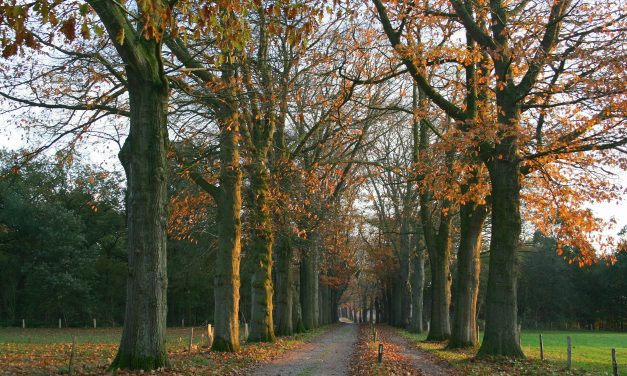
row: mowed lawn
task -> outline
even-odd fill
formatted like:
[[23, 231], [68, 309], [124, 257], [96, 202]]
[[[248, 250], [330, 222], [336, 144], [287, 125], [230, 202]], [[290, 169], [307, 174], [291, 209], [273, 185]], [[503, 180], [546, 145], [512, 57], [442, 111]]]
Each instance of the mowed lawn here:
[[579, 331], [528, 331], [524, 330], [522, 338], [522, 343], [523, 350], [528, 357], [540, 359], [539, 334], [542, 333], [545, 358], [550, 361], [566, 364], [567, 352], [567, 336], [571, 336], [572, 344], [572, 368], [579, 368], [600, 374], [611, 374], [611, 349], [615, 348], [620, 375], [627, 375], [627, 333]]
[[[470, 375], [612, 375], [611, 354], [611, 349], [615, 347], [620, 375], [627, 375], [627, 333], [578, 331], [532, 331], [523, 330], [522, 341], [522, 346], [527, 359], [522, 361], [486, 360], [475, 360], [476, 349], [458, 350], [450, 350], [446, 348], [446, 343], [438, 342], [423, 342], [426, 338], [426, 334], [414, 334], [401, 330], [401, 334], [413, 341], [416, 341], [417, 346], [449, 362], [463, 374]], [[566, 348], [567, 336], [571, 336], [572, 344], [572, 369], [570, 373], [565, 370], [567, 353]], [[539, 337], [540, 332], [543, 336], [545, 362], [540, 362]]]

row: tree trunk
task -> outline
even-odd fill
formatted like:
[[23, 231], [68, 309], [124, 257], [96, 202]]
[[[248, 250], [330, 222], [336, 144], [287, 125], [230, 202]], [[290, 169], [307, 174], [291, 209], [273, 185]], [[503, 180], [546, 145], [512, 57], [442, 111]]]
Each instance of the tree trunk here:
[[400, 288], [400, 306], [397, 307], [400, 311], [398, 315], [399, 320], [396, 324], [397, 326], [405, 328], [409, 326], [409, 316], [411, 304], [411, 285], [409, 280], [410, 268], [410, 231], [409, 220], [405, 218], [401, 220], [400, 239], [400, 258], [399, 263], [400, 267], [399, 282], [398, 288]]
[[402, 327], [402, 318], [403, 298], [404, 294], [403, 289], [403, 281], [401, 276], [397, 275], [393, 280], [391, 291], [391, 301], [390, 299], [391, 307], [390, 306], [391, 311], [390, 324], [397, 327]]
[[309, 247], [301, 257], [300, 274], [300, 286], [301, 308], [304, 327], [308, 330], [315, 329], [318, 325], [318, 276], [316, 268], [316, 247], [315, 243], [316, 237], [314, 233], [309, 243]]
[[437, 234], [433, 228], [432, 220], [428, 203], [430, 199], [428, 194], [421, 194], [421, 217], [424, 237], [426, 246], [428, 250], [431, 274], [431, 282], [430, 327], [427, 340], [440, 341], [450, 338], [450, 321], [449, 317], [450, 303], [451, 296], [450, 291], [451, 282], [449, 261], [451, 250], [451, 239], [450, 230], [452, 217], [449, 214], [450, 205], [444, 201], [443, 206], [440, 212], [440, 223]]
[[412, 264], [413, 268], [411, 277], [412, 291], [412, 314], [410, 326], [410, 331], [416, 333], [423, 333], [423, 328], [422, 324], [423, 320], [423, 304], [424, 282], [424, 277], [425, 273], [424, 266], [424, 242], [420, 241], [417, 238], [415, 252], [412, 253]]
[[277, 265], [276, 270], [276, 285], [275, 294], [276, 306], [275, 310], [276, 326], [276, 334], [285, 336], [292, 335], [294, 331], [293, 328], [293, 274], [291, 266], [292, 254], [292, 248], [288, 233], [282, 232], [277, 240], [276, 252], [277, 256], [276, 261]]
[[251, 249], [255, 267], [252, 277], [252, 309], [250, 322], [251, 326], [249, 341], [256, 342], [275, 342], [275, 338], [272, 311], [273, 307], [272, 298], [273, 293], [272, 278], [272, 256], [273, 238], [272, 219], [270, 213], [270, 206], [269, 173], [264, 162], [267, 158], [267, 154], [254, 156], [254, 161], [251, 167], [251, 174], [250, 181], [254, 207], [252, 243]]
[[128, 243], [128, 270], [125, 317], [120, 347], [111, 368], [152, 370], [167, 365], [167, 358], [165, 339], [167, 304], [166, 230], [168, 201], [167, 194], [167, 157], [168, 143], [167, 124], [168, 86], [166, 81], [150, 81], [140, 78], [142, 72], [135, 72], [131, 67], [127, 67], [128, 86], [130, 106], [130, 132], [119, 155], [126, 174], [127, 182], [126, 208]]
[[299, 268], [297, 268], [291, 272], [294, 275], [292, 287], [292, 292], [293, 296], [292, 301], [293, 308], [292, 309], [292, 326], [295, 333], [301, 333], [306, 331], [303, 321], [302, 316], [302, 312], [300, 300], [300, 279]]
[[220, 143], [220, 158], [221, 162], [220, 177], [220, 185], [218, 201], [218, 251], [215, 262], [214, 289], [214, 321], [215, 331], [212, 350], [233, 352], [239, 350], [239, 322], [238, 318], [239, 308], [241, 235], [241, 222], [240, 218], [241, 204], [241, 185], [242, 177], [238, 142], [239, 136], [239, 122], [231, 120], [233, 113], [226, 107], [221, 115], [222, 119], [225, 123], [221, 124]]
[[485, 332], [479, 355], [484, 356], [499, 355], [503, 356], [524, 357], [519, 342], [517, 326], [517, 260], [516, 251], [519, 244], [519, 238], [521, 230], [520, 205], [520, 187], [519, 160], [515, 153], [515, 142], [503, 142], [497, 149], [500, 157], [494, 157], [486, 163], [489, 171], [491, 183], [492, 213], [492, 221], [488, 283], [485, 308], [486, 316], [486, 323]]
[[479, 291], [481, 235], [483, 225], [488, 213], [487, 206], [469, 202], [460, 208], [460, 225], [461, 231], [457, 259], [457, 273], [454, 306], [455, 311], [452, 334], [448, 346], [454, 348], [473, 347], [477, 345], [476, 321], [477, 311], [477, 302]]
[[449, 251], [442, 254], [435, 255], [435, 257], [430, 256], [430, 261], [432, 281], [432, 285], [430, 325], [430, 329], [427, 340], [440, 341], [450, 338], [450, 322], [449, 318], [450, 300], [450, 287], [451, 283], [448, 257], [450, 253], [450, 246]]

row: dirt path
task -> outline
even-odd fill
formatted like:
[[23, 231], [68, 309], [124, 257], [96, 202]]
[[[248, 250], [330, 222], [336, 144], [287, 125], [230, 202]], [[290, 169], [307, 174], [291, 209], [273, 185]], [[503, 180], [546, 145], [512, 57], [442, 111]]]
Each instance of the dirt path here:
[[397, 345], [402, 356], [407, 358], [413, 367], [421, 372], [421, 375], [430, 376], [451, 375], [452, 371], [448, 365], [446, 365], [434, 356], [418, 348], [416, 344], [398, 334], [394, 328], [386, 327], [385, 333], [387, 341]]
[[[362, 325], [360, 329], [359, 341], [355, 347], [355, 351], [351, 359], [350, 372], [351, 376], [390, 375], [417, 376], [438, 376], [442, 375], [451, 376], [455, 374], [448, 364], [441, 361], [436, 357], [419, 349], [416, 344], [400, 336], [395, 329], [387, 325], [376, 325], [377, 341], [373, 342], [372, 329], [367, 325]], [[377, 359], [378, 348], [381, 343], [383, 347], [383, 354], [381, 364]]]
[[263, 376], [280, 376], [295, 375], [310, 376], [314, 375], [337, 376], [347, 374], [353, 348], [357, 338], [359, 325], [340, 323], [333, 329], [310, 342], [294, 350], [290, 351], [283, 356], [250, 371], [248, 375]]

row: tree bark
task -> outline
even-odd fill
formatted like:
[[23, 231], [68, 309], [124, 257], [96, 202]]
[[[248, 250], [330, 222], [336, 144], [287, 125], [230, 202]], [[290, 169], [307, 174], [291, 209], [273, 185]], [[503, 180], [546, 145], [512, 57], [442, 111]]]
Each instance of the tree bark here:
[[152, 370], [167, 365], [167, 356], [165, 346], [165, 336], [167, 309], [166, 225], [167, 221], [167, 162], [166, 157], [168, 142], [166, 118], [168, 97], [168, 85], [164, 82], [147, 82], [138, 78], [131, 68], [127, 68], [131, 114], [131, 122], [130, 133], [119, 155], [125, 170], [128, 189], [126, 199], [128, 244], [128, 269], [126, 303], [124, 327], [119, 350], [111, 368]]
[[430, 329], [427, 340], [440, 341], [450, 338], [450, 320], [449, 315], [451, 295], [450, 290], [451, 283], [449, 262], [450, 252], [450, 237], [447, 244], [438, 245], [438, 251], [431, 254], [429, 258], [431, 267], [432, 285], [430, 325]]
[[430, 328], [427, 340], [440, 341], [450, 338], [450, 321], [451, 281], [449, 260], [451, 253], [451, 224], [452, 218], [449, 214], [450, 205], [445, 201], [440, 212], [440, 222], [437, 234], [433, 228], [432, 219], [429, 212], [429, 203], [430, 199], [428, 194], [421, 194], [421, 217], [425, 242], [429, 254], [429, 258], [431, 273], [431, 283]]
[[317, 237], [314, 232], [309, 242], [309, 247], [301, 257], [300, 274], [300, 285], [301, 307], [303, 322], [306, 329], [310, 330], [318, 327], [318, 275], [316, 265], [316, 253], [317, 251], [315, 241]]
[[[239, 308], [241, 238], [241, 190], [242, 174], [240, 165], [239, 142], [239, 123], [233, 119], [234, 109], [225, 107], [221, 113], [220, 154], [221, 167], [220, 172], [220, 186], [218, 195], [218, 251], [215, 262], [214, 291], [214, 321], [215, 331], [212, 350], [233, 352], [239, 350], [239, 322], [238, 318]], [[228, 77], [232, 72], [225, 70], [223, 74]]]
[[416, 236], [417, 240], [415, 245], [415, 249], [412, 255], [412, 267], [411, 282], [412, 286], [411, 290], [412, 296], [412, 315], [410, 325], [410, 331], [416, 333], [423, 333], [423, 305], [424, 283], [424, 277], [425, 273], [424, 266], [424, 252], [425, 254], [424, 242], [418, 240], [418, 236]]
[[[411, 284], [409, 279], [410, 275], [410, 246], [410, 228], [409, 221], [406, 217], [401, 220], [400, 239], [400, 272], [399, 276], [400, 278], [398, 288], [400, 288], [400, 306], [398, 307], [400, 310], [399, 317], [399, 321], [396, 325], [400, 327], [407, 328], [409, 325], [409, 318], [411, 303]], [[408, 185], [408, 192], [411, 188]]]
[[272, 298], [273, 294], [272, 277], [272, 249], [274, 240], [270, 210], [270, 204], [269, 173], [264, 162], [267, 158], [267, 147], [265, 152], [255, 157], [251, 169], [251, 190], [253, 194], [253, 204], [254, 208], [252, 244], [251, 249], [255, 267], [252, 278], [252, 298], [251, 327], [249, 341], [256, 342], [275, 342], [275, 338], [272, 311], [273, 307]]
[[452, 332], [448, 347], [455, 348], [473, 347], [477, 345], [476, 321], [477, 311], [477, 302], [479, 291], [481, 235], [483, 225], [488, 213], [486, 205], [478, 205], [474, 202], [468, 202], [460, 207], [460, 239], [457, 258], [457, 273], [454, 306], [455, 312]]
[[515, 150], [515, 142], [510, 142], [501, 143], [497, 149], [497, 156], [486, 163], [490, 174], [492, 206], [492, 225], [490, 250], [489, 273], [485, 308], [486, 316], [486, 327], [479, 355], [497, 355], [517, 357], [524, 357], [519, 341], [517, 326], [517, 258], [516, 251], [519, 244], [519, 238], [521, 230], [520, 205], [520, 191], [519, 158], [510, 151]]
[[[292, 304], [293, 305], [292, 312], [292, 324], [294, 333], [301, 333], [306, 331], [306, 329], [303, 322], [301, 305], [300, 298], [300, 274], [294, 275], [292, 287], [293, 291], [292, 290], [293, 295]], [[291, 273], [295, 274], [299, 273], [299, 269], [298, 267]]]
[[276, 326], [276, 334], [284, 336], [292, 335], [294, 333], [293, 326], [293, 282], [293, 274], [291, 266], [292, 254], [292, 246], [289, 238], [290, 234], [283, 232], [278, 237], [276, 248], [276, 285], [275, 294], [276, 306], [275, 310]]

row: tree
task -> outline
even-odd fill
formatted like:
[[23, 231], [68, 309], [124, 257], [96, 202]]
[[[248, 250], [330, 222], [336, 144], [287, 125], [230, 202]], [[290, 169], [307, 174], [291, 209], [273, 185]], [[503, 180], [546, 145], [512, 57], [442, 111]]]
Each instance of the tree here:
[[[492, 224], [490, 256], [490, 272], [486, 308], [486, 334], [480, 354], [522, 356], [517, 338], [516, 297], [516, 253], [521, 229], [520, 208], [521, 176], [535, 170], [534, 163], [546, 164], [550, 161], [535, 159], [541, 155], [559, 158], [584, 151], [618, 148], [627, 141], [615, 132], [620, 123], [622, 85], [617, 82], [618, 90], [608, 90], [600, 81], [595, 94], [584, 87], [603, 76], [606, 80], [616, 72], [616, 60], [601, 58], [582, 47], [596, 38], [611, 41], [609, 27], [616, 27], [622, 20], [609, 14], [602, 16], [589, 11], [588, 7], [572, 6], [564, 0], [542, 8], [527, 7], [525, 2], [509, 8], [499, 1], [475, 6], [467, 2], [451, 1], [435, 9], [423, 6], [412, 8], [394, 7], [393, 14], [400, 20], [399, 27], [394, 28], [388, 16], [388, 9], [382, 1], [375, 0], [374, 4], [385, 32], [399, 57], [427, 97], [456, 122], [458, 129], [466, 135], [478, 158], [487, 168], [491, 183]], [[431, 86], [420, 68], [426, 62], [413, 59], [414, 51], [401, 42], [401, 35], [408, 36], [404, 31], [424, 20], [430, 20], [437, 25], [461, 25], [467, 34], [467, 43], [476, 43], [478, 53], [470, 55], [466, 67], [489, 56], [489, 78], [481, 81], [489, 86], [492, 93], [483, 102], [471, 86], [461, 86], [469, 94], [463, 108]], [[576, 62], [589, 61], [594, 68], [587, 85], [569, 78], [564, 73], [580, 63], [568, 66], [566, 60]], [[574, 115], [573, 120], [565, 128], [555, 121], [550, 122], [556, 136], [550, 142], [553, 146], [548, 147], [543, 137], [548, 118], [555, 120], [560, 110]], [[582, 29], [571, 22], [570, 16], [586, 14], [594, 20], [594, 26]], [[433, 49], [435, 60], [460, 62], [454, 53], [442, 56], [439, 46]], [[534, 118], [541, 137], [540, 144], [529, 142]], [[539, 98], [544, 98], [538, 114], [530, 110]], [[580, 104], [586, 102], [594, 109], [583, 115]], [[607, 44], [606, 57], [615, 54], [613, 45]], [[544, 151], [523, 155], [528, 149], [538, 147]], [[564, 147], [562, 143], [575, 141], [578, 146]], [[419, 41], [411, 37], [408, 45], [421, 45]], [[477, 103], [476, 118], [469, 110]], [[533, 27], [524, 22], [534, 19]], [[562, 102], [562, 94], [569, 98]], [[597, 133], [602, 128], [608, 132]]]

